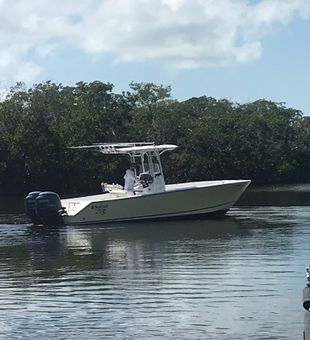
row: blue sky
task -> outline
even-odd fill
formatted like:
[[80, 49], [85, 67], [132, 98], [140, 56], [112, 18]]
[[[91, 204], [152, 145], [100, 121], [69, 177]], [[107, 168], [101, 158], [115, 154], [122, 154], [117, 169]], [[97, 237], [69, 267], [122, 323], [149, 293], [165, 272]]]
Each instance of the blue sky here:
[[285, 102], [287, 106], [302, 110], [306, 115], [310, 115], [310, 0], [124, 0], [14, 0], [0, 0], [0, 88], [4, 90], [22, 80], [28, 85], [48, 80], [67, 85], [82, 81], [90, 82], [96, 80], [113, 83], [115, 92], [127, 91], [129, 82], [153, 82], [157, 84], [171, 85], [173, 97], [180, 100], [202, 95], [228, 99], [234, 102], [243, 103], [263, 98], [278, 102]]

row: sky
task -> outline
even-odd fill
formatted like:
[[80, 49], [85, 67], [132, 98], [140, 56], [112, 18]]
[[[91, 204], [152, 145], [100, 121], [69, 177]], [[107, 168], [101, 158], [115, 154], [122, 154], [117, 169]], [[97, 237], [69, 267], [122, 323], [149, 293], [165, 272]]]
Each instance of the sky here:
[[114, 92], [119, 93], [128, 90], [130, 82], [149, 82], [171, 86], [173, 99], [183, 100], [204, 95], [243, 104], [260, 99], [265, 99], [283, 103], [288, 107], [300, 110], [306, 115], [310, 115], [310, 0], [26, 0], [0, 0], [0, 90], [4, 91], [20, 80], [28, 86], [49, 80], [66, 85], [73, 85], [80, 81], [91, 82], [97, 80], [114, 84]]

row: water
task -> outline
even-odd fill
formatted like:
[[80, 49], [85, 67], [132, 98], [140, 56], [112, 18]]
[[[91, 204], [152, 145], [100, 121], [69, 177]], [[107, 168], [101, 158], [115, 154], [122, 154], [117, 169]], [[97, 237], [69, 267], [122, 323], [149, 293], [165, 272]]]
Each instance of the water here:
[[0, 224], [0, 339], [24, 339], [28, 338], [61, 339], [288, 339], [301, 339], [303, 328], [302, 289], [305, 285], [305, 267], [309, 265], [310, 207], [298, 203], [294, 206], [240, 206], [232, 210], [226, 218], [218, 220], [179, 221], [73, 227], [63, 227], [55, 229], [33, 227], [28, 224]]

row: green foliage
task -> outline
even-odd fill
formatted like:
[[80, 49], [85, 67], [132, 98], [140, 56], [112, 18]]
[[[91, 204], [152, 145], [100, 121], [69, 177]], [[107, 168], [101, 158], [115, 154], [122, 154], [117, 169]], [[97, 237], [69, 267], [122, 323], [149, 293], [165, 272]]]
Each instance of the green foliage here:
[[262, 100], [242, 105], [205, 96], [181, 102], [171, 99], [171, 87], [149, 83], [130, 83], [130, 91], [120, 94], [113, 93], [113, 84], [96, 81], [89, 83], [80, 82], [73, 86], [65, 86], [48, 82], [35, 85], [28, 90], [22, 82], [11, 88], [4, 101], [0, 103], [0, 194], [22, 194], [33, 189], [54, 190], [62, 193], [95, 192], [100, 190], [99, 184], [102, 180], [112, 182], [122, 182], [123, 173], [128, 161], [125, 157], [104, 156], [97, 152], [71, 150], [69, 146], [102, 142], [141, 141], [153, 141], [157, 143], [172, 143], [180, 145], [176, 152], [164, 155], [164, 165], [167, 182], [214, 179], [249, 178], [258, 183], [310, 181], [310, 119], [297, 110], [291, 109], [280, 103]]

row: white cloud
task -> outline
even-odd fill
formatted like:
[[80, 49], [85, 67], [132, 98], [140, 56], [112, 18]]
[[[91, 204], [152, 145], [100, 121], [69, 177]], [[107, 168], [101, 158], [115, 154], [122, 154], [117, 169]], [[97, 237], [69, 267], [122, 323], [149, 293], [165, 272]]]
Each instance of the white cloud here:
[[59, 46], [72, 45], [91, 55], [111, 54], [119, 62], [152, 60], [177, 68], [221, 66], [250, 62], [259, 58], [262, 52], [264, 36], [288, 24], [295, 18], [310, 18], [310, 0], [159, 0], [28, 0], [0, 0], [0, 82], [14, 82], [18, 76], [28, 83], [34, 81], [40, 72], [40, 58], [45, 58]]
[[9, 81], [15, 83], [20, 81], [25, 82], [34, 79], [39, 75], [41, 71], [40, 66], [30, 61], [23, 60], [23, 54], [25, 51], [24, 47], [19, 48], [11, 46], [6, 50], [0, 51], [0, 80], [2, 84], [6, 84]]
[[27, 83], [29, 80], [36, 79], [36, 78], [41, 72], [41, 67], [38, 65], [34, 63], [30, 62], [26, 62], [22, 61], [23, 62], [20, 62], [17, 68], [13, 77], [14, 82], [23, 82]]
[[310, 6], [310, 0], [299, 1], [287, 0], [264, 0], [253, 3], [243, 0], [164, 0], [160, 1], [132, 0], [108, 0], [102, 2], [95, 12], [83, 17], [80, 27], [76, 27], [76, 37], [81, 47], [89, 53], [111, 53], [120, 61], [128, 61], [157, 60], [171, 65], [178, 68], [220, 66], [248, 62], [259, 58], [262, 52], [262, 38], [276, 27], [289, 23], [296, 16], [309, 16]]

